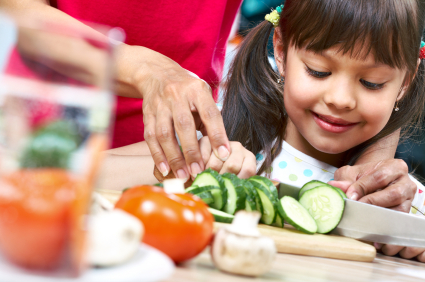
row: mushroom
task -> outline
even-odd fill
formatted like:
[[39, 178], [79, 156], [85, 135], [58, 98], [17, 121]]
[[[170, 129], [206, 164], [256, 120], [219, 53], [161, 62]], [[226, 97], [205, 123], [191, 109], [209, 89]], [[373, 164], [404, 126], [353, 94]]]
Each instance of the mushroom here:
[[143, 225], [137, 218], [124, 211], [117, 209], [107, 200], [98, 193], [93, 193], [93, 200], [91, 208], [91, 213], [89, 217], [88, 232], [88, 249], [87, 257], [90, 264], [96, 266], [110, 266], [120, 264], [130, 259], [136, 253], [139, 248], [143, 233]]
[[261, 235], [257, 227], [258, 222], [261, 216], [259, 212], [239, 211], [235, 216], [231, 225], [226, 226], [219, 229], [216, 234], [211, 249], [211, 253], [213, 261], [217, 268], [223, 271], [231, 273], [249, 276], [258, 276], [264, 273], [270, 269], [275, 257], [277, 251], [274, 242], [271, 238], [267, 237]]

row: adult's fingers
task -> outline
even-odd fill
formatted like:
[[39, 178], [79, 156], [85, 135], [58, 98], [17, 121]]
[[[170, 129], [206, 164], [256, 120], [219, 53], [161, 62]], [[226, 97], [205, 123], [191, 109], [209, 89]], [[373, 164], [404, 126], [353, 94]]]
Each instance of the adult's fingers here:
[[346, 195], [353, 200], [358, 200], [364, 196], [374, 192], [379, 189], [382, 189], [386, 187], [391, 183], [396, 182], [401, 176], [407, 176], [408, 168], [405, 162], [401, 160], [391, 160], [379, 162], [369, 173], [362, 176], [348, 188]]
[[185, 160], [176, 139], [175, 134], [172, 123], [172, 117], [170, 112], [165, 110], [158, 110], [156, 118], [156, 137], [175, 176], [186, 181], [189, 179], [189, 173], [186, 164]]
[[422, 262], [425, 262], [425, 251], [423, 252], [417, 256], [417, 259]]
[[[221, 114], [216, 105], [211, 95], [197, 95], [194, 103], [197, 110], [204, 126], [211, 143], [213, 151], [217, 158], [225, 162], [230, 155], [231, 151], [230, 144], [225, 130], [223, 120]], [[205, 87], [209, 87], [205, 82]]]
[[409, 259], [416, 257], [425, 252], [425, 248], [407, 247], [403, 249], [399, 252], [399, 255], [404, 258]]
[[201, 152], [202, 157], [204, 164], [207, 164], [211, 156], [212, 152], [211, 145], [208, 137], [203, 137], [198, 141], [199, 143], [199, 145]]
[[381, 245], [383, 246], [379, 249], [381, 250], [383, 254], [390, 256], [393, 256], [400, 252], [404, 247], [402, 246], [392, 245], [384, 244], [386, 245]]
[[[182, 149], [186, 164], [192, 177], [196, 177], [196, 175], [204, 170], [204, 164], [200, 150], [197, 138], [195, 123], [190, 109], [187, 101], [175, 101], [173, 104], [173, 115], [174, 127], [179, 137]], [[163, 148], [164, 152], [169, 149], [172, 150], [172, 148]], [[179, 167], [175, 169], [183, 169], [183, 167]]]
[[399, 206], [408, 201], [410, 204], [413, 199], [414, 195], [413, 189], [417, 190], [416, 189], [416, 185], [406, 176], [401, 179], [394, 182], [384, 189], [367, 195], [362, 198], [358, 201], [370, 204], [383, 207], [393, 207], [400, 206], [399, 208], [403, 208], [407, 205]]
[[166, 157], [156, 137], [156, 119], [154, 115], [144, 113], [144, 138], [148, 146], [155, 164], [158, 169], [164, 177], [167, 176], [170, 170]]

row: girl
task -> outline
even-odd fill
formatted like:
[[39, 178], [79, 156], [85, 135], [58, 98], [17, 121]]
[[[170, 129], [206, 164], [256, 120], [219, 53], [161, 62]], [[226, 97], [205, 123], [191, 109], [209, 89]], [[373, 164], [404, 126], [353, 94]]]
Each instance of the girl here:
[[[299, 187], [311, 179], [318, 179], [326, 182], [333, 179], [333, 174], [338, 167], [353, 164], [369, 147], [402, 127], [404, 137], [412, 133], [407, 130], [418, 127], [424, 108], [424, 62], [419, 58], [422, 32], [425, 18], [425, 4], [418, 0], [370, 0], [366, 1], [348, 0], [307, 0], [303, 1], [287, 0], [285, 4], [266, 17], [269, 21], [265, 21], [250, 32], [237, 53], [230, 72], [222, 113], [229, 140], [238, 141], [242, 146], [232, 146], [232, 153], [239, 156], [239, 163], [249, 159], [252, 153], [256, 155], [258, 162], [258, 171], [289, 186]], [[375, 245], [387, 254], [393, 255], [399, 252], [402, 257], [409, 258], [416, 257], [425, 263], [425, 249]], [[267, 60], [266, 40], [275, 25], [273, 41], [278, 73], [273, 70]], [[219, 162], [211, 152], [208, 139], [204, 137], [201, 141], [201, 149], [210, 167]], [[413, 203], [416, 209], [423, 212], [423, 186], [416, 181], [419, 188]]]

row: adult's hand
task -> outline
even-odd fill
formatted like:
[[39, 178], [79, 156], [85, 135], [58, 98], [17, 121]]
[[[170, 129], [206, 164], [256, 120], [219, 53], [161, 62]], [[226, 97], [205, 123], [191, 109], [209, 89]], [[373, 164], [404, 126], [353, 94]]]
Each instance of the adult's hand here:
[[[144, 99], [143, 105], [144, 123], [145, 128], [144, 135], [156, 165], [160, 172], [165, 176], [171, 169], [178, 178], [189, 179], [191, 175], [195, 177], [199, 173], [204, 170], [205, 165], [202, 158], [197, 139], [196, 130], [203, 126], [209, 138], [215, 156], [224, 162], [229, 157], [231, 150], [224, 126], [221, 114], [213, 100], [210, 86], [205, 82], [192, 73], [184, 69], [174, 61], [150, 49], [150, 54], [139, 67], [141, 71], [135, 77], [137, 87]], [[179, 137], [182, 149], [180, 150], [175, 134], [175, 130]]]
[[334, 181], [330, 181], [329, 184], [341, 188], [347, 195], [351, 199], [404, 212], [410, 212], [411, 204], [417, 189], [417, 185], [408, 177], [408, 167], [404, 161], [397, 159], [391, 159], [378, 162], [371, 162], [359, 165], [351, 166], [345, 166], [340, 168], [335, 172]]

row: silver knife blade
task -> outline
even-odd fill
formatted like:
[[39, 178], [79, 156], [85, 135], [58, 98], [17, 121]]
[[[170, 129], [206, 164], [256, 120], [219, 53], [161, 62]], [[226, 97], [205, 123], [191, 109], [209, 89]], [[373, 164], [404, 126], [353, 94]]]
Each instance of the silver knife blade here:
[[345, 199], [345, 207], [342, 218], [339, 224], [331, 233], [362, 240], [386, 244], [425, 248], [425, 217], [414, 216], [409, 214], [356, 201]]

